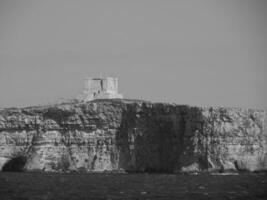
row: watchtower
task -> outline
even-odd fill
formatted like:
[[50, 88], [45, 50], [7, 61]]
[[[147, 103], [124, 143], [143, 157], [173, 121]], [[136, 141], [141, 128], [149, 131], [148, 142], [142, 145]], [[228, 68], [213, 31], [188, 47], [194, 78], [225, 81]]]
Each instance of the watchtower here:
[[118, 93], [118, 78], [110, 77], [106, 77], [108, 78], [86, 78], [84, 82], [84, 88], [83, 93], [79, 98], [79, 100], [84, 101], [90, 101], [96, 99], [106, 99], [119, 98], [123, 98], [123, 96], [122, 95]]

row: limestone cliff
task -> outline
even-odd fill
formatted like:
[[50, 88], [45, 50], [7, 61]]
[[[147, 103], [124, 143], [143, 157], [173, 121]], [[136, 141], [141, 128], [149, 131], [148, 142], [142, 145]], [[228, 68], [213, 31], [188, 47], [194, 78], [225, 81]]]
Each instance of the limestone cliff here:
[[0, 170], [11, 170], [15, 166], [27, 171], [41, 170], [46, 171], [81, 171], [85, 172], [96, 171], [111, 171], [160, 172], [225, 171], [259, 171], [267, 169], [267, 111], [260, 110], [229, 108], [195, 107], [139, 101], [113, 100], [98, 100], [86, 103], [68, 103], [51, 106], [1, 109], [0, 114]]

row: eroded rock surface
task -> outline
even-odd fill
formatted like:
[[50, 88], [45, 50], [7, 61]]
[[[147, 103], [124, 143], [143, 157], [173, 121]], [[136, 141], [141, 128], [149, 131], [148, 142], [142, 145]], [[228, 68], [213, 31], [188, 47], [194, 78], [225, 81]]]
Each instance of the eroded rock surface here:
[[125, 171], [148, 172], [195, 172], [208, 171], [212, 172], [241, 171], [259, 171], [267, 169], [267, 111], [260, 110], [229, 108], [195, 107], [139, 101], [113, 100], [99, 100], [86, 103], [72, 103], [49, 106], [24, 108], [19, 109], [13, 108], [0, 110], [0, 169], [5, 169], [8, 163], [15, 159], [22, 158], [26, 160], [23, 169], [27, 171], [41, 170], [46, 171], [81, 171], [85, 172], [98, 171]]

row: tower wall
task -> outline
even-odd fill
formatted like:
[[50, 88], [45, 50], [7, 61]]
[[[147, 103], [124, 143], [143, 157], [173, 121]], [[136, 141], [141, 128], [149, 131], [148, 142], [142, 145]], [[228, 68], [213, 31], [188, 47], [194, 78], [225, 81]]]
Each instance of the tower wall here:
[[117, 83], [116, 78], [109, 77], [105, 80], [107, 80], [107, 92], [112, 93], [117, 93], [118, 92], [117, 87]]

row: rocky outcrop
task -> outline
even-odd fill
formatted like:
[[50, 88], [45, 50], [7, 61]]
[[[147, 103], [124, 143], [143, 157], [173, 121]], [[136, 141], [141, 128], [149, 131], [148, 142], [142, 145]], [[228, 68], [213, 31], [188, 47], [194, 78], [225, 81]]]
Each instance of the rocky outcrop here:
[[139, 101], [121, 100], [98, 100], [85, 103], [68, 103], [50, 106], [23, 108], [12, 108], [0, 110], [0, 170], [21, 170], [32, 171], [36, 170], [49, 171], [80, 171], [84, 172], [99, 171], [123, 171], [146, 172], [195, 172], [208, 171], [212, 172], [239, 171], [261, 171], [267, 169], [267, 112], [260, 110], [229, 108], [195, 107]]

